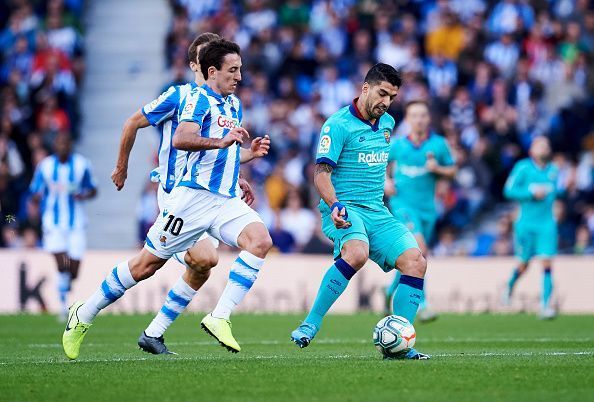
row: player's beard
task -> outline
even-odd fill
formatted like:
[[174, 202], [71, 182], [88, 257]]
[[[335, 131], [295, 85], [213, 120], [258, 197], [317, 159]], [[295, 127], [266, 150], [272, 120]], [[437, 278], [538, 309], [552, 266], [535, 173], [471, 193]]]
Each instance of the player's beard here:
[[[374, 106], [370, 101], [366, 106], [366, 111], [371, 120], [377, 119], [381, 117], [387, 110], [387, 109], [380, 111], [379, 112], [380, 107], [378, 105]], [[375, 111], [378, 110], [378, 112]]]

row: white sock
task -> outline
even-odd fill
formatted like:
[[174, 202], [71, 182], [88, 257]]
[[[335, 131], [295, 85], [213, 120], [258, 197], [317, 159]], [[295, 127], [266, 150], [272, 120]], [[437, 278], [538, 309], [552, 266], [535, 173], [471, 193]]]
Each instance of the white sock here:
[[71, 284], [71, 272], [58, 272], [57, 279], [57, 288], [59, 295], [60, 300], [62, 309], [62, 311], [68, 311], [67, 296], [70, 290]]
[[190, 268], [186, 262], [185, 261], [185, 256], [187, 253], [187, 251], [184, 251], [176, 253], [173, 256], [173, 258], [185, 267], [188, 268]]
[[218, 318], [223, 318], [228, 320], [232, 311], [243, 299], [250, 289], [257, 278], [259, 271], [264, 263], [264, 259], [257, 257], [246, 251], [242, 251], [232, 265], [228, 282], [219, 300], [217, 305], [213, 311], [212, 316]]
[[197, 292], [197, 291], [193, 289], [184, 281], [182, 276], [171, 289], [168, 293], [165, 302], [160, 310], [145, 331], [146, 335], [153, 337], [161, 337], [167, 329], [179, 315], [188, 305]]
[[91, 323], [99, 312], [101, 310], [110, 305], [121, 297], [127, 289], [129, 289], [138, 283], [133, 278], [130, 272], [128, 261], [124, 261], [116, 266], [107, 276], [99, 288], [78, 310], [78, 317], [81, 322], [86, 323]]

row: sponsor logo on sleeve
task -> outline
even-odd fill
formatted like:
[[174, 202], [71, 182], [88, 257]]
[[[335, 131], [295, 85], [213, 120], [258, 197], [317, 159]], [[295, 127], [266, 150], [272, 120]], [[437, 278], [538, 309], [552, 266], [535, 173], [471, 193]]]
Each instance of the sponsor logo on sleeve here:
[[[322, 154], [329, 153], [330, 149], [331, 141], [331, 139], [329, 135], [323, 135], [320, 139], [319, 147], [318, 149], [318, 153]], [[328, 127], [325, 128], [329, 129]]]

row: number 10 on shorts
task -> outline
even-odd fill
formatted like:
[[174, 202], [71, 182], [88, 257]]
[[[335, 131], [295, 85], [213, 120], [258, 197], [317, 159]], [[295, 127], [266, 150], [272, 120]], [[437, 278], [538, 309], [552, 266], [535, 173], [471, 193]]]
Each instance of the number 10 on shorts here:
[[169, 215], [168, 220], [163, 229], [165, 232], [169, 231], [172, 235], [177, 236], [179, 235], [184, 223], [183, 219], [179, 218], [177, 218], [173, 215]]

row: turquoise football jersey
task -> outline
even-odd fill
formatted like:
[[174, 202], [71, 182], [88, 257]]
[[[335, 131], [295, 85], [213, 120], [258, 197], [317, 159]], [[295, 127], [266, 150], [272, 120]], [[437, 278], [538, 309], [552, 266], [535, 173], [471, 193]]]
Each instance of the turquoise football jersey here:
[[[318, 147], [316, 163], [327, 163], [333, 167], [331, 178], [338, 200], [346, 204], [351, 203], [378, 210], [385, 208], [383, 202], [385, 175], [390, 147], [390, 137], [395, 124], [393, 117], [386, 113], [376, 120], [375, 124], [371, 125], [369, 121], [363, 119], [354, 104], [344, 107], [328, 118], [321, 130]], [[321, 199], [320, 206], [321, 211], [329, 211], [328, 206]]]
[[395, 161], [395, 168], [393, 174], [396, 189], [396, 193], [391, 203], [398, 208], [409, 208], [427, 213], [435, 213], [435, 186], [439, 175], [429, 172], [425, 167], [428, 153], [432, 153], [440, 166], [450, 166], [455, 163], [446, 140], [441, 136], [431, 133], [424, 142], [417, 146], [407, 137], [397, 138], [392, 145], [389, 156], [389, 162]]
[[[555, 224], [553, 212], [553, 204], [557, 195], [557, 185], [558, 171], [557, 167], [550, 163], [541, 168], [530, 157], [517, 162], [506, 182], [504, 189], [504, 194], [508, 199], [518, 201], [520, 206], [520, 214], [518, 218], [517, 224], [529, 227], [541, 227], [546, 224]], [[536, 200], [533, 195], [538, 189], [544, 189], [547, 194], [545, 198], [541, 200]]]

